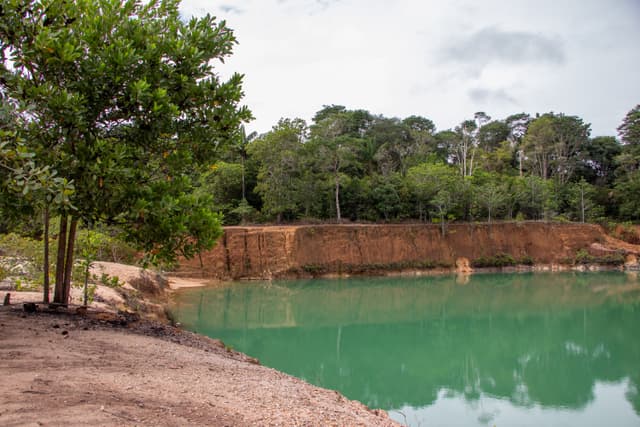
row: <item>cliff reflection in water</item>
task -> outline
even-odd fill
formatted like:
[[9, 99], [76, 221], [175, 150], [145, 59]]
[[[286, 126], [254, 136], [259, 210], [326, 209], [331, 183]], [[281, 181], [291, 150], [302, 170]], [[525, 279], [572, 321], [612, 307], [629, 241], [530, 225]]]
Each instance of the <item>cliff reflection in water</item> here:
[[640, 324], [640, 283], [636, 277], [619, 273], [567, 274], [529, 274], [475, 275], [466, 280], [450, 276], [446, 277], [322, 280], [237, 284], [225, 288], [185, 290], [178, 295], [174, 308], [175, 315], [187, 328], [219, 339], [239, 350], [259, 358], [262, 363], [324, 387], [335, 389], [372, 407], [395, 409], [410, 406], [416, 408], [431, 405], [444, 390], [472, 401], [484, 395], [511, 401], [513, 405], [581, 409], [593, 401], [596, 382], [628, 382], [626, 398], [640, 415], [640, 342], [637, 331]]

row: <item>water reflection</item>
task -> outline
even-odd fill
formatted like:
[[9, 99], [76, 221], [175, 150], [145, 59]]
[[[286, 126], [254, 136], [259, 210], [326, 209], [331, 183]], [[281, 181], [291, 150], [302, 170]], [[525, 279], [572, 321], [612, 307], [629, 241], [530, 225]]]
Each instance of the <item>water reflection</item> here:
[[[241, 284], [222, 289], [192, 289], [178, 294], [174, 313], [188, 328], [220, 339], [240, 350], [259, 358], [263, 363], [325, 387], [335, 389], [370, 406], [398, 411], [390, 414], [402, 422], [409, 415], [434, 417], [454, 404], [473, 415], [465, 424], [448, 424], [444, 418], [437, 425], [494, 425], [499, 418], [501, 425], [510, 425], [506, 413], [551, 414], [588, 413], [616, 396], [622, 396], [603, 416], [619, 405], [627, 406], [629, 423], [639, 425], [640, 343], [636, 333], [640, 320], [640, 285], [637, 278], [620, 273], [550, 274], [477, 275], [460, 284], [455, 277], [408, 279], [374, 279], [326, 280]], [[474, 404], [494, 408], [473, 410]], [[616, 417], [625, 412], [615, 408]]]

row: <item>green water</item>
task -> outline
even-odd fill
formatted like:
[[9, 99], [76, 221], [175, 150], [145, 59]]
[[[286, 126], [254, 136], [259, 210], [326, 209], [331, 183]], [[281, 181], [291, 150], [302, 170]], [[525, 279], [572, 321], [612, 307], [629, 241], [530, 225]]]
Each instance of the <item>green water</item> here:
[[334, 389], [369, 406], [387, 410], [392, 418], [412, 426], [640, 426], [640, 278], [624, 273], [513, 274], [409, 278], [365, 278], [334, 280], [278, 281], [266, 283], [237, 283], [225, 288], [203, 288], [180, 291], [175, 300], [174, 313], [186, 328], [223, 340], [227, 345], [260, 359], [261, 363], [327, 388]]

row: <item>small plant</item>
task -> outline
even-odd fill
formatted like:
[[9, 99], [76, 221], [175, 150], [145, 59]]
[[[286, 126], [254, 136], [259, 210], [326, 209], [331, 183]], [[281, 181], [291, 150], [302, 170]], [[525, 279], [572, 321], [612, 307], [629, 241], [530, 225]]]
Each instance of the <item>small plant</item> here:
[[123, 286], [125, 282], [121, 282], [118, 276], [111, 276], [105, 273], [102, 273], [99, 279], [100, 284], [112, 288], [119, 288]]
[[325, 267], [321, 265], [312, 264], [302, 265], [302, 269], [306, 272], [312, 275], [316, 275], [326, 273], [326, 269]]
[[624, 264], [625, 260], [624, 255], [620, 253], [616, 253], [599, 256], [595, 256], [590, 254], [584, 249], [580, 249], [576, 254], [574, 261], [574, 264], [579, 265], [583, 265], [594, 264], [603, 265], [618, 266]]
[[533, 266], [535, 263], [534, 259], [530, 256], [529, 255], [525, 255], [519, 259], [517, 263], [521, 265]]
[[499, 268], [509, 266], [514, 266], [519, 263], [509, 254], [502, 253], [491, 257], [482, 257], [475, 259], [471, 261], [471, 266], [475, 268], [493, 268], [497, 267]]

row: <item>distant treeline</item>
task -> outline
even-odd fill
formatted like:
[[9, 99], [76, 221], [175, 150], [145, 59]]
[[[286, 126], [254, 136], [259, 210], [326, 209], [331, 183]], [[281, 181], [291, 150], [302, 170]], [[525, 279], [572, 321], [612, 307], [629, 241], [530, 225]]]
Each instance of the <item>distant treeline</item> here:
[[216, 206], [224, 213], [226, 224], [245, 222], [317, 220], [386, 221], [426, 221], [433, 222], [511, 219], [588, 221], [640, 219], [640, 105], [632, 109], [620, 123], [618, 136], [591, 136], [590, 125], [578, 117], [555, 113], [531, 116], [522, 112], [497, 121], [480, 111], [453, 129], [438, 131], [432, 121], [425, 117], [389, 118], [362, 110], [351, 110], [333, 104], [317, 112], [309, 124], [300, 119], [282, 119], [268, 132], [262, 135], [240, 133], [234, 143], [226, 148], [216, 163], [201, 176], [199, 191], [213, 195]]

